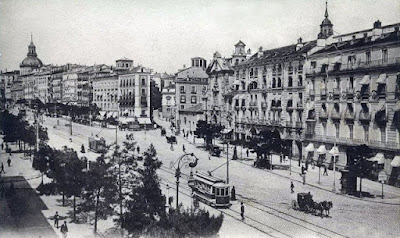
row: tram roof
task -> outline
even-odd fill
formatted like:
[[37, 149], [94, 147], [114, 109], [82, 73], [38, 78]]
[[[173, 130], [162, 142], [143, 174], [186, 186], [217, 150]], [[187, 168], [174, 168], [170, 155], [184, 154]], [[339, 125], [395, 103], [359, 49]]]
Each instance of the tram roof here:
[[225, 183], [225, 181], [219, 178], [212, 176], [209, 175], [201, 172], [196, 172], [194, 176], [195, 176], [196, 179], [201, 180], [206, 183], [211, 183], [209, 184], [218, 183]]

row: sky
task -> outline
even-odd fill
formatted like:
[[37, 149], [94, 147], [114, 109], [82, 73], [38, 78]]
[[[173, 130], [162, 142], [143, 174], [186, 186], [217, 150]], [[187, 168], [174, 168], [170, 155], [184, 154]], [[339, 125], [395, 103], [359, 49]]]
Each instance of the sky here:
[[[10, 70], [19, 69], [19, 64], [26, 56], [30, 39], [31, 31], [38, 56], [44, 64], [59, 65], [69, 63], [90, 65], [103, 63], [109, 65], [115, 64], [115, 60], [125, 57], [132, 59], [135, 65], [140, 64], [160, 72], [174, 73], [185, 64], [189, 67], [191, 58], [199, 56], [209, 61], [216, 50], [226, 57], [230, 57], [234, 49], [234, 45], [241, 39], [254, 54], [261, 45], [265, 50], [296, 43], [298, 38], [302, 37], [304, 41], [315, 40], [319, 30], [319, 26], [324, 18], [325, 8], [325, 0], [146, 0], [88, 0], [84, 1], [68, 0], [0, 0], [0, 70]], [[400, 22], [400, 0], [328, 0], [329, 19], [333, 22], [336, 35], [372, 28], [373, 22], [379, 19], [383, 25], [387, 25]]]

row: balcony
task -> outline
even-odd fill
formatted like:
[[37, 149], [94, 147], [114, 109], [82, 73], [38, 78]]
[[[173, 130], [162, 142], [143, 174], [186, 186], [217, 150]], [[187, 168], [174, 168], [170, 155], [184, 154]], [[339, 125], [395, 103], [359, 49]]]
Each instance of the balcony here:
[[[328, 74], [334, 75], [337, 74], [343, 73], [347, 73], [350, 71], [355, 71], [360, 72], [374, 70], [381, 68], [385, 68], [389, 67], [394, 68], [394, 69], [400, 65], [400, 57], [393, 57], [395, 58], [391, 58], [371, 61], [357, 61], [349, 62], [346, 64], [340, 64], [338, 63], [334, 65], [330, 71], [328, 67]], [[326, 72], [321, 68], [324, 68], [324, 66], [317, 68], [310, 68], [306, 70], [306, 74], [309, 76], [326, 75]]]
[[246, 106], [241, 106], [241, 110], [244, 111], [246, 111], [247, 107], [246, 109]]
[[303, 123], [301, 121], [297, 121], [292, 125], [296, 128], [303, 128]]
[[355, 115], [354, 111], [346, 110], [345, 114], [344, 115], [344, 119], [350, 121], [354, 121], [355, 119]]
[[325, 89], [321, 89], [320, 95], [321, 101], [326, 101], [327, 99], [327, 90]]
[[233, 108], [237, 111], [241, 110], [240, 109], [240, 106], [236, 106]]
[[292, 101], [289, 101], [286, 108], [286, 111], [291, 112], [294, 110], [293, 103]]
[[334, 88], [333, 91], [333, 100], [339, 100], [340, 98], [340, 88]]
[[334, 110], [336, 109], [332, 110], [330, 118], [333, 120], [340, 120], [341, 118], [339, 110]]
[[353, 100], [354, 98], [354, 88], [347, 88], [346, 91], [347, 100]]
[[325, 120], [328, 118], [328, 114], [326, 110], [322, 109], [321, 109], [319, 113], [319, 117], [320, 119]]
[[371, 116], [368, 111], [362, 111], [359, 116], [359, 121], [362, 122], [369, 123], [370, 119], [371, 121]]
[[267, 103], [266, 102], [262, 102], [261, 104], [261, 108], [265, 110], [267, 107]]

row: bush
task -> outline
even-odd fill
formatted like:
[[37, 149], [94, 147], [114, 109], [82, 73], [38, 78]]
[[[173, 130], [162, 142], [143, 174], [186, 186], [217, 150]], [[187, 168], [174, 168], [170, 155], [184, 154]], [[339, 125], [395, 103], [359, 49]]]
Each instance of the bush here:
[[49, 183], [45, 184], [41, 183], [36, 189], [40, 194], [41, 195], [55, 195], [56, 193], [56, 184], [54, 183]]

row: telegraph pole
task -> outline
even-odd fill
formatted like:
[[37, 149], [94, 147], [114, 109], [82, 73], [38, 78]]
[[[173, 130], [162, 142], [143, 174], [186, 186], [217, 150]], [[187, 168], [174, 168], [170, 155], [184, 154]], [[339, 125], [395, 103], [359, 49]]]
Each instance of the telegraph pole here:
[[229, 141], [227, 141], [227, 181], [226, 179], [228, 185], [229, 183]]

